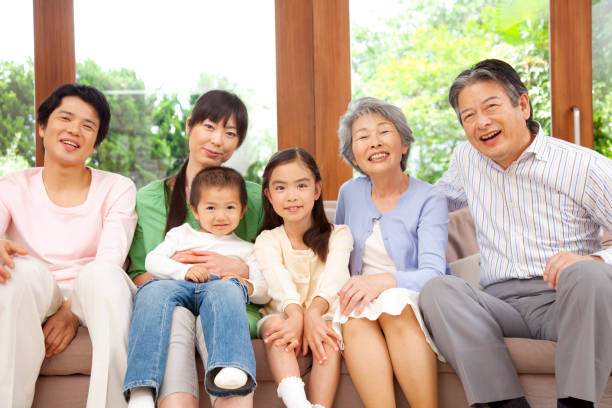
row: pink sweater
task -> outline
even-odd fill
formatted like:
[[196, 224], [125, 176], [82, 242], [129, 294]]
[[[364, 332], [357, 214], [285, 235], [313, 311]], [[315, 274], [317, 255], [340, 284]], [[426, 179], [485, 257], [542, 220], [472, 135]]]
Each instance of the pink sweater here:
[[85, 202], [78, 206], [68, 208], [60, 207], [52, 203], [47, 195], [42, 179], [42, 168], [38, 167], [12, 173], [0, 179], [0, 237], [6, 234], [5, 238], [21, 244], [28, 253], [45, 264], [53, 274], [56, 280], [61, 283], [72, 281], [82, 267], [94, 260], [106, 260], [122, 267], [129, 250], [137, 218], [135, 207], [136, 188], [131, 180], [119, 175], [94, 169], [89, 169], [92, 173], [91, 185]]

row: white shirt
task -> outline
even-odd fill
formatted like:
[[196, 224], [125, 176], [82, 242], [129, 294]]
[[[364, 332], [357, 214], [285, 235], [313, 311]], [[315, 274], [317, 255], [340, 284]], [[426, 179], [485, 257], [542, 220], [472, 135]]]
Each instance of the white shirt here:
[[557, 139], [545, 136], [541, 130], [528, 147], [506, 170], [465, 142], [457, 146], [451, 159], [448, 170], [435, 185], [447, 196], [450, 211], [468, 205], [474, 220], [481, 254], [481, 282], [482, 286], [509, 279], [525, 279], [542, 276], [548, 259], [563, 250], [583, 255], [599, 255], [607, 264], [612, 264], [612, 248], [601, 250], [600, 226], [612, 231], [612, 161], [594, 151]]
[[253, 293], [250, 297], [253, 303], [264, 304], [270, 300], [267, 285], [258, 267], [253, 250], [253, 244], [241, 239], [234, 234], [220, 236], [195, 230], [187, 223], [168, 231], [164, 240], [152, 251], [148, 254], [145, 260], [145, 269], [158, 278], [165, 279], [184, 280], [188, 269], [193, 266], [175, 261], [169, 258], [177, 251], [192, 250], [212, 251], [221, 255], [238, 257], [249, 266], [249, 280], [253, 285]]

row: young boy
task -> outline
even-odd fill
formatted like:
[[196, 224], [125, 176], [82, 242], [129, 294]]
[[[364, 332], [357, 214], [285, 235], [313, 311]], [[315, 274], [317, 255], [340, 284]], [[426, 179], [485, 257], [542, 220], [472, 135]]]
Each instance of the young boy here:
[[[249, 327], [244, 305], [249, 302], [249, 297], [256, 303], [265, 303], [269, 300], [266, 284], [257, 267], [252, 244], [237, 237], [233, 232], [246, 210], [247, 194], [244, 179], [237, 171], [224, 167], [210, 167], [201, 171], [195, 176], [190, 189], [190, 207], [200, 226], [200, 230], [195, 230], [187, 223], [168, 231], [164, 241], [147, 255], [145, 263], [147, 271], [160, 279], [144, 285], [139, 291], [154, 291], [156, 302], [136, 307], [133, 314], [128, 347], [128, 369], [124, 385], [125, 394], [130, 400], [130, 407], [153, 407], [164, 374], [172, 314], [175, 306], [184, 306], [201, 317], [208, 356], [205, 383], [207, 391], [214, 396], [246, 395], [255, 388], [255, 360], [250, 340]], [[200, 250], [213, 251], [226, 256], [236, 256], [249, 266], [249, 281], [231, 274], [219, 276], [209, 273], [204, 265], [183, 264], [172, 259], [174, 253], [185, 250]]]

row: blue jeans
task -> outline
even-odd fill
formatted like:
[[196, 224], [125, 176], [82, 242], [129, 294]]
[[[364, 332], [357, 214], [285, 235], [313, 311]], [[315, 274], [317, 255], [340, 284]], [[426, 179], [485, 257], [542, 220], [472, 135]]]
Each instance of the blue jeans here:
[[[236, 279], [222, 280], [213, 274], [211, 280], [205, 283], [171, 280], [153, 280], [140, 287], [134, 298], [134, 305], [128, 341], [128, 365], [124, 383], [124, 395], [129, 400], [129, 389], [136, 387], [154, 387], [156, 399], [164, 376], [173, 310], [177, 306], [187, 307], [195, 315], [200, 315], [208, 355], [204, 385], [208, 394], [219, 397], [240, 396], [253, 392], [256, 386], [255, 375], [256, 365], [250, 337], [245, 305], [249, 301], [248, 289]], [[235, 367], [247, 372], [249, 379], [244, 387], [232, 390], [216, 387], [213, 380], [218, 371], [225, 367]]]

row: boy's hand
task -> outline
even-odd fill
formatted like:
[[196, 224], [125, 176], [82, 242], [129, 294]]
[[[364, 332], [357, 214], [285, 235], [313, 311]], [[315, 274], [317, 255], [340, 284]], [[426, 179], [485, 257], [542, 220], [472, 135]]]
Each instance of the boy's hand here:
[[229, 274], [225, 274], [221, 275], [221, 279], [226, 280], [228, 280], [234, 278], [238, 279], [241, 284], [247, 287], [249, 295], [249, 296], [252, 295], [254, 289], [252, 284], [251, 283], [240, 276], [236, 274], [228, 273]]
[[210, 274], [206, 267], [202, 265], [195, 265], [190, 268], [185, 275], [185, 280], [192, 281], [192, 282], [201, 283], [209, 281], [210, 277]]
[[26, 251], [17, 243], [13, 241], [4, 240], [0, 240], [0, 284], [5, 282], [6, 280], [10, 279], [11, 275], [9, 271], [4, 267], [6, 266], [12, 269], [15, 267], [12, 257], [17, 254], [18, 255], [27, 255], [27, 251]]

